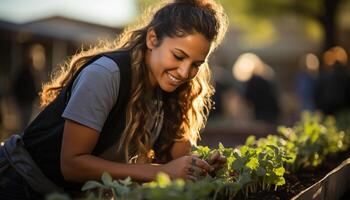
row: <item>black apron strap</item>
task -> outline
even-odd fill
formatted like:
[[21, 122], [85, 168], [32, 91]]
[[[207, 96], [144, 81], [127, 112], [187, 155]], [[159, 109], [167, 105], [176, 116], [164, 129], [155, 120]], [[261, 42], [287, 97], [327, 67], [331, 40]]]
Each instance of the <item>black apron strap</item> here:
[[130, 95], [132, 74], [131, 65], [131, 60], [129, 52], [113, 52], [111, 53], [104, 54], [104, 56], [108, 57], [118, 64], [120, 71], [120, 80], [119, 91], [117, 101], [115, 105], [112, 109], [105, 123], [105, 125], [102, 129], [100, 138], [93, 152], [94, 155], [99, 155], [109, 148], [118, 141], [125, 128], [126, 124], [126, 108], [129, 101]]

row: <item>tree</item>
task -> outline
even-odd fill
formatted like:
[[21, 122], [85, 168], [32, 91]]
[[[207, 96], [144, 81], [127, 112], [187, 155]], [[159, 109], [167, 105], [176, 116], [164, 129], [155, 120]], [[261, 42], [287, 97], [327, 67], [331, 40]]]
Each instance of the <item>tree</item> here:
[[242, 0], [237, 1], [225, 0], [221, 0], [227, 10], [229, 14], [240, 12], [237, 8], [243, 7], [238, 5], [243, 1], [245, 6], [244, 13], [253, 17], [273, 17], [290, 14], [295, 14], [305, 18], [306, 19], [310, 19], [315, 21], [319, 24], [323, 31], [323, 46], [324, 50], [328, 49], [338, 44], [338, 42], [336, 39], [337, 28], [337, 24], [336, 20], [339, 9], [343, 4], [348, 3], [347, 0], [309, 0], [305, 1], [295, 0], [250, 0], [246, 1]]
[[[222, 3], [228, 14], [232, 25], [245, 32], [251, 38], [255, 31], [259, 31], [259, 35], [255, 35], [255, 39], [260, 41], [254, 41], [255, 44], [266, 41], [274, 37], [274, 27], [270, 20], [280, 16], [291, 15], [297, 15], [305, 19], [305, 21], [311, 20], [319, 25], [322, 31], [323, 49], [325, 50], [338, 44], [336, 34], [338, 30], [336, 18], [340, 7], [346, 3], [348, 3], [348, 0], [308, 0], [304, 1], [300, 0], [218, 0]], [[160, 2], [158, 0], [154, 1], [150, 0], [138, 0], [139, 5], [143, 7], [152, 3]]]

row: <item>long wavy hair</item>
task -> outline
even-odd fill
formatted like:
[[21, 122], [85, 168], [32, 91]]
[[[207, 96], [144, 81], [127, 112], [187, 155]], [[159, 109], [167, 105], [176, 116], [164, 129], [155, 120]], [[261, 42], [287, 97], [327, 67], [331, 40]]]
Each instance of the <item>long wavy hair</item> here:
[[214, 89], [211, 84], [211, 72], [207, 63], [202, 64], [198, 73], [194, 78], [180, 86], [173, 92], [163, 94], [164, 121], [160, 135], [152, 148], [150, 139], [151, 133], [144, 125], [152, 116], [150, 105], [152, 98], [152, 89], [148, 78], [149, 70], [145, 64], [146, 42], [147, 31], [151, 28], [155, 31], [158, 41], [162, 42], [163, 37], [182, 37], [196, 32], [202, 34], [211, 43], [210, 54], [221, 41], [227, 29], [227, 17], [220, 5], [211, 0], [176, 0], [171, 2], [165, 1], [146, 10], [144, 15], [138, 23], [125, 29], [113, 42], [103, 41], [90, 49], [84, 50], [71, 57], [69, 61], [63, 64], [59, 70], [53, 74], [51, 81], [45, 84], [40, 94], [42, 107], [46, 106], [56, 98], [62, 89], [67, 85], [78, 70], [93, 57], [100, 54], [116, 51], [129, 51], [131, 58], [132, 78], [131, 95], [127, 106], [126, 119], [126, 127], [120, 138], [117, 148], [118, 159], [129, 163], [132, 158], [138, 157], [140, 162], [150, 162], [150, 152], [155, 152], [154, 158], [159, 162], [163, 163], [171, 160], [170, 150], [175, 141], [182, 140], [188, 140], [194, 145], [200, 137], [199, 133], [205, 124], [212, 105], [211, 97], [214, 93]]

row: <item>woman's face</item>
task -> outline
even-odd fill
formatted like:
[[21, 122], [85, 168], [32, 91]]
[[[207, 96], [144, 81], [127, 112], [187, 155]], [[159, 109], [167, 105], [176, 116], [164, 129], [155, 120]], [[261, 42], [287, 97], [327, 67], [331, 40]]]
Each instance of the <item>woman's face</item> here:
[[148, 50], [146, 54], [146, 64], [149, 68], [150, 73], [149, 75], [152, 86], [155, 86], [159, 85], [161, 89], [167, 92], [172, 92], [182, 84], [191, 79], [194, 78], [200, 69], [200, 65], [205, 62], [207, 56], [210, 48], [210, 43], [202, 34], [196, 33], [184, 36], [185, 37], [166, 37], [159, 43], [153, 30], [150, 30], [147, 35], [147, 44]]

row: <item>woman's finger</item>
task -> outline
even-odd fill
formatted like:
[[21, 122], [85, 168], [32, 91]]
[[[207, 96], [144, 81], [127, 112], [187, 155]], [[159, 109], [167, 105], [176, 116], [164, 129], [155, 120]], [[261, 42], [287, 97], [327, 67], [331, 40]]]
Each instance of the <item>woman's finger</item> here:
[[225, 156], [222, 155], [219, 151], [215, 151], [211, 156], [210, 159], [210, 163], [208, 164], [214, 164], [212, 163], [218, 162], [223, 163], [221, 162], [226, 162], [226, 160], [227, 160]]
[[190, 155], [198, 158], [199, 158], [199, 154], [195, 152], [194, 152]]
[[215, 170], [221, 169], [220, 168], [224, 167], [224, 166], [227, 162], [227, 161], [226, 157], [221, 155], [220, 153], [218, 158], [217, 156], [217, 159], [213, 160], [213, 163], [212, 161], [211, 165]]
[[216, 169], [221, 166], [221, 164], [217, 162], [211, 165], [211, 166]]
[[225, 156], [219, 155], [219, 156], [215, 161], [219, 163], [226, 163], [227, 162], [227, 158]]
[[221, 162], [221, 163], [225, 164], [227, 162], [227, 158], [225, 156], [221, 156], [220, 160]]
[[206, 171], [203, 169], [197, 166], [193, 165], [191, 165], [188, 170], [188, 173], [187, 174], [191, 175], [196, 177], [205, 176], [208, 174], [207, 171]]
[[186, 177], [187, 180], [197, 181], [197, 177], [193, 175], [187, 174]]
[[209, 173], [205, 170], [201, 168], [196, 166], [195, 168], [194, 166], [194, 174], [196, 177], [205, 176]]
[[212, 155], [211, 155], [209, 160], [209, 164], [212, 164], [216, 162], [216, 160], [220, 158], [220, 153], [218, 151], [214, 151]]
[[203, 160], [198, 158], [198, 157], [193, 156], [191, 160], [191, 165], [199, 167], [207, 171], [208, 172], [212, 171], [213, 169], [207, 162]]

